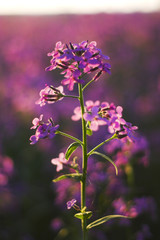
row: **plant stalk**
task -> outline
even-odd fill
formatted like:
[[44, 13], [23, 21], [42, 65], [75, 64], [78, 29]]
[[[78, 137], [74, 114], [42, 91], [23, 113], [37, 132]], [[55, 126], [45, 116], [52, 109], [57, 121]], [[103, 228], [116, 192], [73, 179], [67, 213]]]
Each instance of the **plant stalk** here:
[[[86, 127], [86, 123], [83, 117], [84, 111], [85, 113], [84, 104], [83, 94], [82, 85], [80, 84], [78, 85], [79, 91], [79, 98], [81, 107], [82, 117], [82, 144], [83, 142], [82, 149], [82, 173], [83, 175], [81, 183], [81, 211], [86, 205], [86, 185], [87, 167], [87, 158], [88, 160], [87, 151], [87, 140]], [[82, 227], [83, 236], [83, 240], [87, 240], [87, 234], [86, 223], [86, 219], [84, 216], [81, 221]]]

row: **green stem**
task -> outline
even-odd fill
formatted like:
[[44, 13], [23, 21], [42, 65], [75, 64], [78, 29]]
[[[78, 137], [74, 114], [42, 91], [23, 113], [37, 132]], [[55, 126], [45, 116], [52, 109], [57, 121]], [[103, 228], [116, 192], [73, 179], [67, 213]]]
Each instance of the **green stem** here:
[[68, 134], [61, 131], [56, 131], [56, 134], [59, 134], [66, 137], [71, 139], [75, 141], [76, 142], [81, 143], [79, 144], [83, 145], [82, 141], [81, 141], [78, 139]]
[[94, 79], [90, 80], [83, 88], [82, 90], [83, 92], [85, 88], [95, 80]]
[[[83, 94], [82, 85], [80, 84], [78, 85], [79, 89], [79, 96], [81, 108], [82, 116], [82, 143], [83, 141], [82, 150], [82, 167], [83, 175], [81, 183], [81, 211], [86, 205], [86, 184], [87, 166], [87, 158], [88, 160], [87, 151], [87, 140], [86, 127], [86, 123], [83, 117], [84, 111], [85, 113], [84, 104]], [[83, 235], [83, 240], [87, 240], [87, 236], [86, 221], [85, 217], [81, 220]]]
[[112, 140], [113, 139], [117, 138], [117, 134], [114, 134], [113, 136], [106, 140], [102, 142], [91, 150], [87, 155], [89, 157], [93, 152], [106, 143]]
[[67, 97], [79, 99], [79, 97], [78, 96], [68, 95], [62, 95], [62, 97]]

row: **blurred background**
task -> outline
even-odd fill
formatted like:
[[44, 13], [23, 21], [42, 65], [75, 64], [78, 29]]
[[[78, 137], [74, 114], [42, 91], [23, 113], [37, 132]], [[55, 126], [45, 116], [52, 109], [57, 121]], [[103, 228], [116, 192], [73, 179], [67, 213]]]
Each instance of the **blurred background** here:
[[[101, 182], [102, 170], [103, 165], [90, 164], [89, 169], [92, 173], [98, 171], [97, 175], [90, 175], [90, 182], [97, 180], [98, 186], [88, 184], [88, 194], [91, 199], [87, 206], [95, 211], [96, 217], [101, 217], [108, 213], [119, 212], [125, 204], [126, 211], [133, 210], [131, 206], [136, 204], [138, 215], [130, 222], [112, 222], [96, 228], [91, 233], [91, 239], [110, 240], [118, 238], [124, 240], [142, 240], [146, 239], [159, 240], [160, 233], [159, 228], [159, 219], [160, 193], [159, 189], [160, 153], [160, 20], [160, 4], [158, 0], [146, 1], [135, 1], [131, 3], [127, 1], [101, 1], [94, 3], [90, 1], [81, 1], [80, 3], [72, 1], [63, 1], [59, 2], [47, 0], [45, 2], [31, 1], [24, 2], [7, 0], [0, 4], [0, 107], [1, 111], [0, 118], [1, 129], [0, 134], [0, 240], [44, 240], [81, 239], [79, 221], [73, 217], [74, 210], [66, 210], [66, 202], [77, 195], [78, 187], [77, 183], [73, 184], [68, 181], [56, 184], [51, 182], [57, 175], [55, 167], [51, 164], [50, 160], [57, 157], [60, 152], [65, 151], [71, 142], [67, 139], [58, 136], [51, 140], [43, 140], [35, 145], [30, 145], [29, 139], [33, 132], [30, 128], [32, 124], [32, 119], [43, 113], [46, 119], [51, 116], [55, 122], [60, 124], [61, 129], [79, 138], [81, 133], [78, 122], [73, 122], [69, 119], [73, 114], [73, 109], [77, 106], [77, 102], [69, 99], [65, 99], [54, 104], [40, 107], [34, 103], [39, 97], [39, 91], [47, 84], [59, 86], [63, 76], [57, 71], [45, 72], [45, 68], [50, 65], [50, 59], [46, 54], [53, 50], [57, 41], [79, 43], [84, 40], [95, 41], [102, 50], [104, 54], [110, 56], [111, 60], [112, 72], [111, 76], [104, 76], [87, 90], [85, 100], [97, 100], [113, 102], [117, 105], [123, 106], [125, 119], [138, 126], [141, 139], [136, 146], [126, 147], [121, 151], [113, 153], [114, 146], [106, 146], [103, 151], [110, 154], [116, 162], [125, 157], [125, 164], [117, 162], [122, 171], [117, 181], [112, 175], [112, 171], [105, 164], [107, 180]], [[90, 144], [94, 145], [104, 132], [104, 128], [98, 133], [94, 133], [90, 140]], [[66, 87], [64, 93], [69, 93]]]

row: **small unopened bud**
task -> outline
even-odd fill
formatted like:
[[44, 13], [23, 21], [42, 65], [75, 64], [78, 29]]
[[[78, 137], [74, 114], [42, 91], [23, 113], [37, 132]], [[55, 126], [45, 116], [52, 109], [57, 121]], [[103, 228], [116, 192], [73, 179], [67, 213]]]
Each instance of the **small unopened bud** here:
[[71, 42], [69, 43], [72, 50], [74, 50], [74, 48]]
[[95, 75], [93, 79], [96, 81], [97, 79], [98, 81], [98, 79], [102, 73], [102, 70], [100, 71]]
[[122, 133], [123, 130], [119, 131], [116, 132], [118, 140], [119, 139], [121, 139], [127, 136], [127, 134], [126, 133]]

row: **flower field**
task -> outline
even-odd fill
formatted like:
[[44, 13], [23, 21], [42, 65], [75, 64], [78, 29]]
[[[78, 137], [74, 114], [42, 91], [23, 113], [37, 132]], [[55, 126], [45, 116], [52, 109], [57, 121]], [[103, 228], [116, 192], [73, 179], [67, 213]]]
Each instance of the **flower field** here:
[[[63, 83], [68, 84], [59, 71], [51, 71], [50, 58], [46, 55], [51, 52], [58, 41], [65, 43], [79, 43], [83, 41], [95, 41], [104, 54], [110, 57], [109, 62], [105, 70], [107, 74], [97, 77], [90, 88], [86, 89], [86, 95], [85, 100], [87, 107], [91, 98], [95, 103], [93, 116], [85, 114], [85, 118], [90, 121], [91, 117], [97, 116], [97, 99], [101, 102], [109, 102], [111, 107], [114, 103], [123, 107], [116, 107], [116, 116], [120, 116], [122, 122], [126, 119], [138, 128], [138, 140], [128, 144], [117, 139], [105, 144], [102, 148], [103, 152], [108, 154], [117, 166], [119, 173], [116, 177], [114, 167], [106, 162], [102, 161], [100, 156], [95, 155], [88, 161], [88, 174], [87, 187], [88, 205], [90, 209], [94, 210], [96, 218], [107, 214], [123, 214], [133, 219], [112, 220], [91, 231], [91, 239], [110, 240], [116, 239], [131, 240], [159, 239], [158, 219], [160, 203], [159, 193], [160, 147], [160, 28], [160, 13], [144, 14], [136, 13], [132, 14], [65, 15], [49, 16], [0, 16], [0, 121], [1, 125], [0, 142], [0, 239], [5, 240], [60, 240], [81, 239], [78, 220], [72, 217], [76, 212], [74, 208], [67, 210], [66, 202], [75, 198], [79, 202], [79, 184], [68, 179], [55, 183], [51, 181], [60, 175], [56, 171], [58, 155], [62, 162], [57, 167], [65, 173], [66, 169], [64, 156], [58, 154], [66, 150], [66, 145], [73, 142], [58, 135], [57, 138], [41, 140], [47, 137], [41, 134], [37, 139], [33, 134], [30, 145], [30, 137], [44, 115], [45, 120], [52, 117], [54, 124], [50, 121], [45, 125], [54, 131], [48, 135], [54, 136], [59, 124], [63, 130], [77, 138], [81, 136], [81, 130], [76, 120], [80, 119], [76, 101], [71, 98], [61, 99], [61, 88], [57, 88]], [[105, 126], [100, 126], [98, 133], [96, 122], [92, 123], [93, 136], [88, 136], [89, 142], [89, 147], [100, 141], [104, 141]], [[46, 85], [54, 85], [51, 93], [56, 94], [56, 99], [47, 95], [47, 100], [55, 104], [46, 104], [43, 93], [49, 90]], [[64, 86], [65, 94], [70, 95], [71, 91], [76, 95], [77, 85]], [[75, 155], [79, 157], [81, 152], [77, 149]], [[32, 124], [32, 120], [37, 117], [41, 117]], [[114, 131], [111, 125], [110, 132]], [[124, 119], [121, 118], [122, 110]]]

